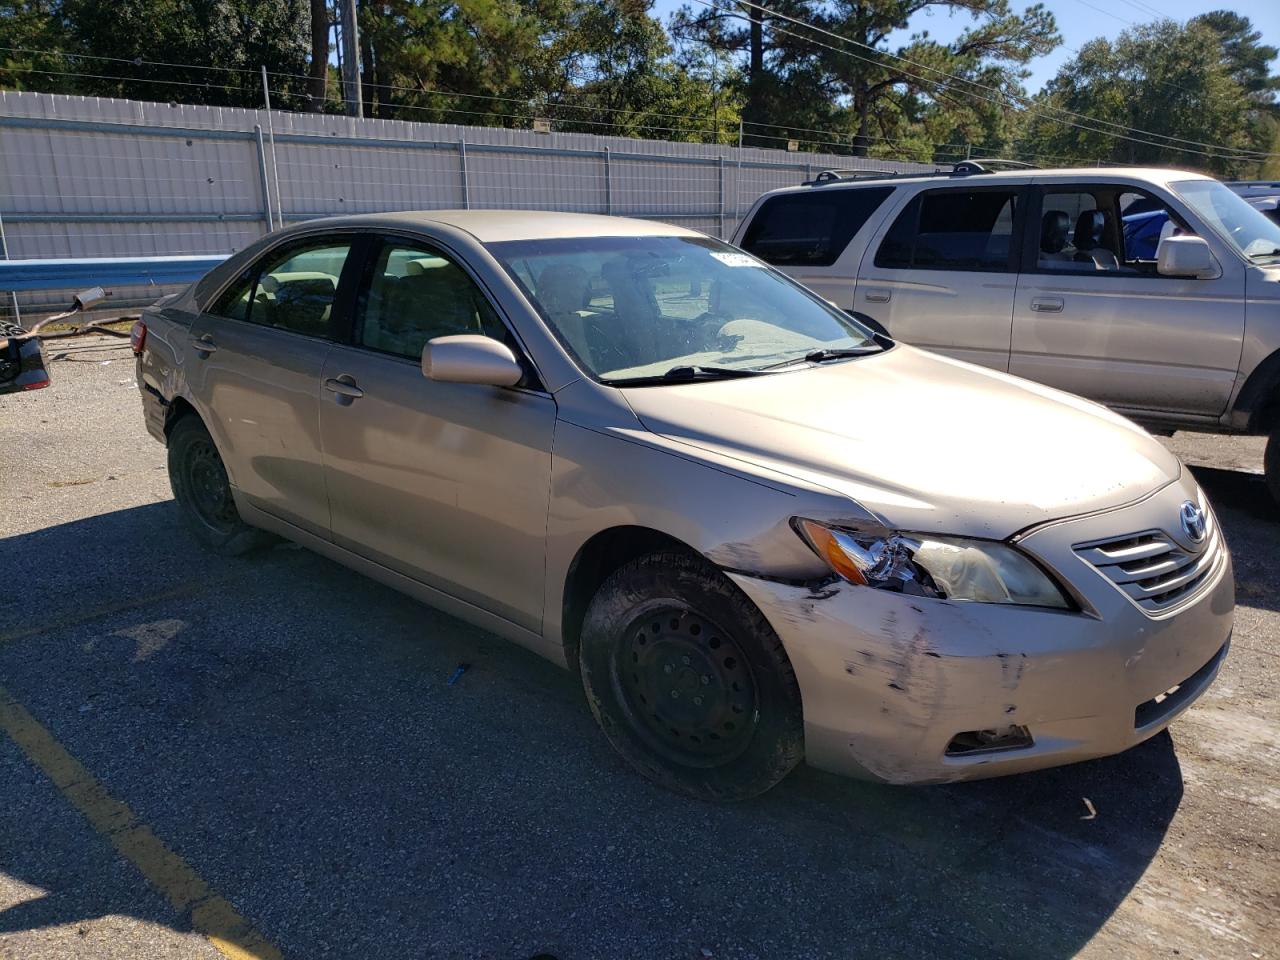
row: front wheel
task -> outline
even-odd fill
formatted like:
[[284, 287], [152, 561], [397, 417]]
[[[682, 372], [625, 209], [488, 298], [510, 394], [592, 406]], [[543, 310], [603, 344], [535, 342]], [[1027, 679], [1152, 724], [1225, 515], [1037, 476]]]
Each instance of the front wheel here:
[[583, 625], [580, 659], [582, 681], [592, 711], [611, 745], [637, 770], [667, 788], [699, 798], [727, 801], [751, 798], [775, 786], [803, 757], [803, 724], [800, 695], [793, 669], [774, 630], [747, 598], [724, 576], [696, 557], [671, 551], [642, 557], [618, 569], [602, 586], [590, 604]]
[[203, 544], [219, 553], [234, 555], [245, 553], [265, 543], [269, 535], [244, 523], [235, 505], [225, 467], [210, 434], [198, 417], [188, 414], [173, 426], [168, 443], [168, 471], [172, 489], [186, 525]]

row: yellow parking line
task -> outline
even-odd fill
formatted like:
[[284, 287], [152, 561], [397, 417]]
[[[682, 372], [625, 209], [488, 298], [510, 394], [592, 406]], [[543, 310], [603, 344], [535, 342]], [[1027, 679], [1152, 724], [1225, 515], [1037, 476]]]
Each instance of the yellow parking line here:
[[170, 850], [128, 806], [112, 797], [105, 787], [42, 725], [0, 685], [0, 728], [18, 745], [28, 758], [117, 850], [141, 872], [150, 884], [165, 896], [178, 912], [190, 912], [193, 927], [208, 939], [219, 952], [231, 960], [280, 960], [281, 952], [246, 921], [226, 899], [211, 889], [186, 861]]

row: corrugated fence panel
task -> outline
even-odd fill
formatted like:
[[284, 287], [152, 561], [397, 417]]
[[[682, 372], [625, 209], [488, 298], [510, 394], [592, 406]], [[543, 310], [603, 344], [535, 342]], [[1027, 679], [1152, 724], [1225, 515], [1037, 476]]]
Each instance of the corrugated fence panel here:
[[[606, 213], [658, 219], [726, 238], [761, 192], [797, 183], [827, 168], [923, 169], [918, 165], [762, 149], [478, 127], [14, 92], [0, 92], [0, 207], [8, 256], [13, 258], [222, 254], [242, 249], [268, 229], [266, 206], [286, 223], [321, 216], [414, 209], [509, 208]], [[113, 308], [131, 307], [167, 293], [167, 288], [114, 290]], [[67, 290], [22, 294], [22, 306], [37, 311], [66, 304]]]

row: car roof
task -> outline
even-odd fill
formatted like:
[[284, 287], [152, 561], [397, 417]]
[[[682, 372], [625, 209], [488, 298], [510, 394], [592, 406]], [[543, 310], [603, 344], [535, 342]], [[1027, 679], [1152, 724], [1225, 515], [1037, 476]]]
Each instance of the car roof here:
[[1006, 182], [1025, 183], [1033, 181], [1049, 181], [1057, 179], [1124, 180], [1163, 184], [1188, 180], [1214, 180], [1204, 174], [1170, 168], [1105, 166], [1100, 167], [1052, 168], [1027, 168], [958, 174], [943, 170], [876, 176], [871, 172], [866, 176], [845, 179], [833, 179], [820, 183], [811, 183], [772, 190], [767, 195], [796, 192], [800, 193], [892, 185], [910, 185], [924, 183], [961, 186]]
[[[661, 221], [590, 214], [543, 211], [486, 209], [482, 210], [422, 210], [341, 217], [324, 220], [325, 226], [371, 226], [385, 228], [413, 229], [433, 225], [446, 225], [468, 232], [483, 244], [506, 241], [557, 238], [656, 236], [703, 236], [696, 232]], [[308, 221], [312, 228], [318, 221]]]

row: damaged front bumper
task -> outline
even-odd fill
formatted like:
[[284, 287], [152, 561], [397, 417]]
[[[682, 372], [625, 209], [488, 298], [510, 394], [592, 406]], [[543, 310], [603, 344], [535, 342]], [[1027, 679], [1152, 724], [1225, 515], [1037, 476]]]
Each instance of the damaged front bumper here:
[[898, 784], [944, 782], [1020, 772], [1119, 753], [1162, 730], [1209, 686], [1227, 652], [1233, 619], [1234, 589], [1228, 555], [1183, 606], [1163, 616], [1149, 616], [1080, 557], [1075, 545], [1133, 530], [1150, 530], [1182, 501], [1184, 484], [1177, 484], [1136, 507], [1046, 526], [1022, 539], [1021, 545], [1074, 586], [1082, 602], [1082, 612], [920, 598], [838, 582], [816, 589], [735, 573], [729, 575], [763, 612], [782, 640], [797, 675], [805, 716], [806, 758], [810, 765], [837, 773]]

